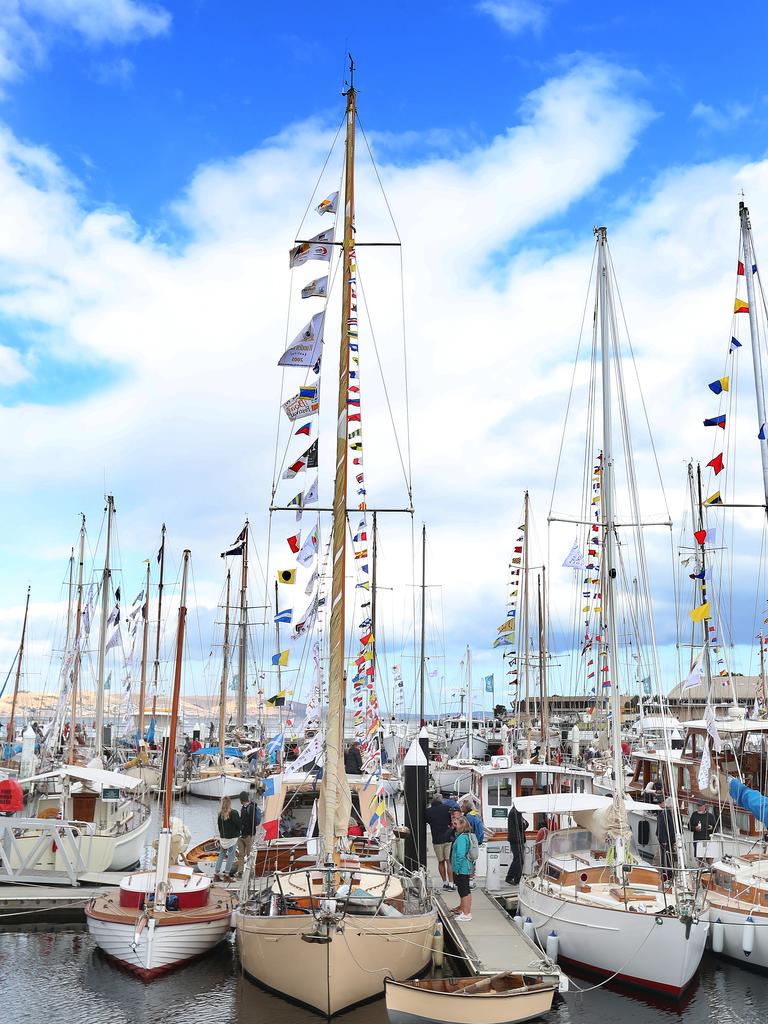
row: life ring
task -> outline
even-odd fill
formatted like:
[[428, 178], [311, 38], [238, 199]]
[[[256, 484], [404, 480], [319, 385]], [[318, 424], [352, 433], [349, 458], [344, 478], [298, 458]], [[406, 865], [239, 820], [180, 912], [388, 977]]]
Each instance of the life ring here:
[[41, 819], [55, 819], [60, 817], [60, 810], [54, 806], [50, 806], [40, 811], [37, 817]]
[[536, 833], [535, 840], [535, 857], [536, 863], [540, 865], [542, 863], [543, 851], [543, 844], [548, 834], [548, 829], [545, 827], [540, 827]]

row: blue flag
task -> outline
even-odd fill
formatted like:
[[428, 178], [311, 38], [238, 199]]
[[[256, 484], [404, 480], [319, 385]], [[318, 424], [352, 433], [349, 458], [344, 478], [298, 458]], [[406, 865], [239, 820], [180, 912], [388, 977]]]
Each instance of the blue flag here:
[[268, 742], [266, 749], [268, 753], [273, 753], [278, 751], [283, 745], [283, 733], [281, 732]]
[[493, 694], [494, 688], [494, 675], [492, 674], [485, 677], [485, 691]]
[[738, 348], [742, 347], [742, 343], [738, 341], [733, 335], [730, 342], [729, 352], [733, 352]]
[[292, 620], [292, 609], [286, 609], [282, 611], [278, 611], [274, 618], [275, 623], [285, 623], [290, 624]]

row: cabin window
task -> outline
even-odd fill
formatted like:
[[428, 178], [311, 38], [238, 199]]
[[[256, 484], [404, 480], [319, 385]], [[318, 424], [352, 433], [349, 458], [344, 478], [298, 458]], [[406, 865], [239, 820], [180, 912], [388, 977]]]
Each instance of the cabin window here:
[[692, 792], [692, 786], [690, 769], [686, 766], [682, 766], [680, 772], [679, 784], [684, 792], [688, 793]]
[[488, 802], [490, 806], [500, 806], [507, 807], [511, 806], [514, 793], [512, 777], [507, 776], [501, 776], [489, 779], [488, 786]]

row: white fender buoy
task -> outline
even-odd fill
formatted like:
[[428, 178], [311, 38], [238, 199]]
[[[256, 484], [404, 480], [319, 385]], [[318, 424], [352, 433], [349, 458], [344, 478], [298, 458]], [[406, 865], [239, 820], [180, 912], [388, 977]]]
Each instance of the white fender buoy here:
[[526, 916], [523, 926], [523, 930], [524, 934], [534, 941], [536, 940], [535, 928], [531, 918]]
[[517, 927], [522, 930], [523, 926], [523, 918], [519, 913], [513, 916], [513, 921], [516, 926]]
[[442, 968], [444, 961], [444, 936], [442, 923], [438, 921], [435, 926], [432, 939], [432, 955], [433, 965], [437, 968]]
[[712, 951], [719, 954], [723, 952], [724, 944], [724, 926], [721, 920], [719, 918], [711, 925]]
[[750, 915], [746, 920], [743, 928], [742, 941], [742, 948], [745, 956], [749, 959], [754, 947], [755, 927], [754, 918]]
[[559, 939], [556, 931], [551, 931], [547, 937], [546, 942], [546, 954], [549, 959], [554, 962], [557, 962], [559, 951]]

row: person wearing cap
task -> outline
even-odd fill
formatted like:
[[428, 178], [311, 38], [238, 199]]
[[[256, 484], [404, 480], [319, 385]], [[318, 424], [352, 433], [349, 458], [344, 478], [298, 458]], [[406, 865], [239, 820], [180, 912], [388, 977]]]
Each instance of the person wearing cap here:
[[672, 797], [668, 797], [663, 803], [657, 817], [657, 837], [660, 850], [662, 870], [665, 882], [670, 881], [676, 848], [676, 839], [674, 813], [674, 801]]
[[707, 801], [700, 797], [696, 803], [696, 810], [690, 815], [689, 826], [694, 838], [694, 855], [700, 862], [705, 861], [711, 867], [718, 852], [717, 844], [711, 841], [715, 828], [716, 822], [714, 814], [708, 808]]

